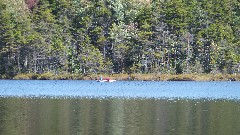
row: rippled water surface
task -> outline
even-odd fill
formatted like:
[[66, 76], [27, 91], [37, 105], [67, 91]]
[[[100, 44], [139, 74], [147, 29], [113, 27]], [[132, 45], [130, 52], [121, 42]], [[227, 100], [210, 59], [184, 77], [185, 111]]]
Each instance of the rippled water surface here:
[[0, 135], [150, 135], [154, 134], [159, 135], [240, 135], [240, 82], [162, 82], [140, 81], [121, 81], [110, 83], [99, 83], [95, 81], [41, 81], [37, 80], [31, 81], [0, 80]]
[[5, 81], [0, 81], [1, 88], [0, 89], [0, 96], [8, 96], [19, 97], [28, 96], [41, 97], [45, 96], [58, 97], [102, 97], [100, 98], [108, 97], [113, 97], [136, 98], [184, 98], [197, 99], [201, 98], [218, 99], [240, 99], [240, 82], [183, 82], [174, 82], [140, 81], [121, 81], [110, 83], [102, 83], [94, 81], [64, 81], [60, 80], [46, 81], [38, 81], [40, 80], [28, 81], [23, 80], [21, 81], [7, 80]]

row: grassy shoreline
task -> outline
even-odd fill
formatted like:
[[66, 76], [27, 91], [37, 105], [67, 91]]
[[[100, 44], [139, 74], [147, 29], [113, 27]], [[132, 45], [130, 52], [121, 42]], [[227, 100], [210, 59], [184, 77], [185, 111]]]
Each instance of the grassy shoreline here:
[[[129, 74], [131, 75], [125, 74], [110, 74], [112, 75], [105, 74], [101, 74], [101, 76], [105, 77], [109, 77], [108, 76], [112, 79], [119, 80], [129, 80], [148, 81], [240, 81], [240, 74], [177, 74], [179, 75], [173, 74]], [[19, 74], [13, 77], [0, 76], [0, 79], [20, 80], [95, 80], [99, 79], [99, 74], [86, 75], [78, 74], [60, 74], [56, 75], [51, 73], [38, 74], [34, 74], [30, 73], [31, 74]]]

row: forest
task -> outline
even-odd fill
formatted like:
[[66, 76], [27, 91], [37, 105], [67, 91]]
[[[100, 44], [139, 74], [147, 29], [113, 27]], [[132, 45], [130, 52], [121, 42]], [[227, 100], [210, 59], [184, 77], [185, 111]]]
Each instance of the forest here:
[[23, 73], [34, 73], [39, 74], [48, 73], [61, 74], [59, 73], [80, 74], [100, 74], [125, 73], [129, 74], [134, 73], [154, 73], [173, 74], [194, 73], [198, 74], [205, 73], [215, 73], [240, 74], [240, 0], [0, 0], [0, 75], [11, 76]]

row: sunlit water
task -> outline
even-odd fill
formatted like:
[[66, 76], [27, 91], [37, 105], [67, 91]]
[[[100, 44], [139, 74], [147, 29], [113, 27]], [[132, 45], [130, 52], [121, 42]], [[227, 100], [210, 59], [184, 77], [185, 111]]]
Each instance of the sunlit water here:
[[111, 83], [102, 83], [94, 81], [65, 81], [61, 80], [45, 81], [33, 80], [35, 81], [27, 81], [23, 80], [21, 81], [5, 80], [0, 82], [0, 96], [6, 97], [10, 96], [11, 97], [45, 97], [43, 96], [52, 97], [89, 97], [104, 98], [108, 97], [127, 98], [154, 98], [158, 99], [167, 98], [180, 98], [199, 99], [203, 98], [212, 99], [240, 99], [240, 82], [188, 82], [184, 81], [180, 82], [169, 82], [147, 81], [119, 81]]
[[0, 80], [0, 135], [150, 135], [154, 134], [159, 135], [240, 135], [240, 82], [164, 82], [142, 81], [119, 81], [111, 83], [101, 83], [94, 81], [24, 81]]

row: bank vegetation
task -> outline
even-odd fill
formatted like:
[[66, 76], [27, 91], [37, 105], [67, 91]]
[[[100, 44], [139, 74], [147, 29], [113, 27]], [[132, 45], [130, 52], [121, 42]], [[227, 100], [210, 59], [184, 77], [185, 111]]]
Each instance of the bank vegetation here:
[[113, 74], [113, 77], [123, 78], [129, 74], [132, 80], [166, 80], [216, 80], [227, 80], [231, 77], [239, 76], [240, 68], [240, 4], [239, 0], [0, 0], [0, 72], [1, 78], [32, 79], [82, 79], [94, 77], [99, 74]]
[[177, 74], [142, 74], [138, 73], [134, 74], [93, 74], [89, 75], [75, 74], [60, 74], [56, 75], [51, 73], [37, 74], [29, 73], [31, 74], [19, 74], [13, 77], [9, 78], [5, 76], [0, 76], [0, 79], [4, 79], [23, 80], [99, 80], [101, 75], [104, 78], [110, 77], [110, 79], [112, 79], [120, 81], [240, 81], [240, 74]]

